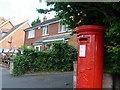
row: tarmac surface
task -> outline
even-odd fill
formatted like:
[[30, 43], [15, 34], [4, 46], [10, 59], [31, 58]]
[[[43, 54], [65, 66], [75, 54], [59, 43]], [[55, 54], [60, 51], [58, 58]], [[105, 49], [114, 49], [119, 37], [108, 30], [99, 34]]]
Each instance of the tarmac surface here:
[[9, 69], [5, 68], [2, 68], [2, 71], [1, 70], [0, 72], [2, 72], [2, 84], [2, 88], [73, 88], [73, 72], [60, 73], [44, 74], [30, 75], [32, 74], [28, 75], [25, 75], [17, 77], [15, 77], [9, 74]]

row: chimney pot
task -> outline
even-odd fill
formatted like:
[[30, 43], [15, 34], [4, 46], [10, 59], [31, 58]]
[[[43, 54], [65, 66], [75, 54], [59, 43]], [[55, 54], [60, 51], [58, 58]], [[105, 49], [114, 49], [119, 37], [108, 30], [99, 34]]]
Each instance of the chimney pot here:
[[43, 22], [47, 20], [47, 17], [45, 15], [43, 18]]

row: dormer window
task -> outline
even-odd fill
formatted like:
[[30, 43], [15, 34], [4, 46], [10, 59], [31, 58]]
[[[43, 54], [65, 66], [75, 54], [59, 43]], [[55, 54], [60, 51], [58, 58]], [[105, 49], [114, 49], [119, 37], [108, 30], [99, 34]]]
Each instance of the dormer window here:
[[34, 38], [35, 36], [35, 30], [32, 30], [28, 31], [28, 38]]
[[44, 26], [43, 28], [42, 35], [45, 36], [43, 35], [48, 35], [48, 26]]
[[6, 32], [2, 32], [2, 37], [6, 35], [8, 33]]

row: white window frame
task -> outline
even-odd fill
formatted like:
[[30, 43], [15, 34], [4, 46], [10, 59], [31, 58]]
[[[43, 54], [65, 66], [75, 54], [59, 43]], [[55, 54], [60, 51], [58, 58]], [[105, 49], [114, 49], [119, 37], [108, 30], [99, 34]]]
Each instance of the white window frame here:
[[32, 48], [32, 46], [27, 46], [28, 49]]
[[49, 35], [49, 26], [47, 25], [48, 26], [44, 26], [42, 31], [42, 35], [45, 36], [45, 35]]
[[69, 25], [62, 25], [60, 22], [59, 24], [59, 28], [58, 33], [60, 33], [68, 31], [67, 26]]
[[38, 45], [34, 46], [35, 50], [38, 46], [38, 50], [41, 51], [42, 51], [42, 45]]
[[35, 36], [35, 30], [34, 29], [29, 31], [28, 32], [28, 38], [34, 38]]

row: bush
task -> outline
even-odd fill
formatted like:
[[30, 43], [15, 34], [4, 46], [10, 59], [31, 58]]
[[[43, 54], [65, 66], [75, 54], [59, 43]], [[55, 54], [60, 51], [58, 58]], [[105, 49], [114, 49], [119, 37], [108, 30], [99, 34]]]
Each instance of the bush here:
[[68, 43], [59, 42], [55, 42], [54, 41], [52, 50], [48, 51], [44, 52], [46, 51], [38, 51], [34, 49], [28, 49], [24, 47], [23, 49], [24, 51], [23, 50], [23, 55], [17, 55], [14, 59], [14, 65], [13, 74], [16, 76], [21, 75], [27, 72], [35, 72], [52, 71], [69, 71], [73, 70], [73, 61], [77, 60], [77, 50], [76, 48], [72, 46], [67, 44]]
[[119, 73], [120, 75], [120, 59], [119, 61], [120, 57], [120, 45], [115, 46], [117, 47], [112, 46], [108, 47], [109, 48], [104, 50], [106, 50], [105, 53], [105, 71], [111, 73]]

